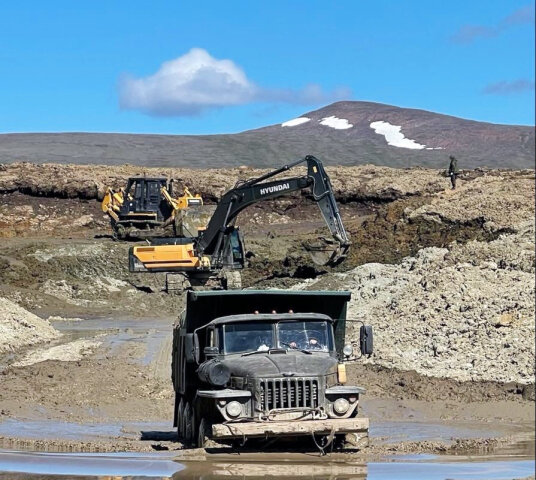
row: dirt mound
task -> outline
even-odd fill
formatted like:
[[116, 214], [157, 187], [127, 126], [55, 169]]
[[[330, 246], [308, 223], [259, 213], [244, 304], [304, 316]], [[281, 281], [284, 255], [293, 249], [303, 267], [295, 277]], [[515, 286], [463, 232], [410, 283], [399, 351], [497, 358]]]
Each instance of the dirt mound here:
[[493, 174], [479, 177], [469, 182], [465, 182], [455, 191], [448, 190], [435, 195], [431, 202], [412, 211], [405, 212], [409, 221], [426, 220], [441, 223], [479, 223], [488, 231], [502, 231], [511, 228], [533, 216], [534, 209], [535, 185], [534, 171], [526, 171], [521, 174], [508, 171], [495, 172]]
[[50, 325], [48, 321], [40, 318], [7, 299], [0, 297], [0, 353], [12, 352], [27, 346], [42, 342], [49, 341], [62, 335]]
[[[351, 290], [353, 294], [348, 317], [362, 320], [374, 326], [376, 333], [375, 354], [369, 362], [436, 377], [446, 377], [464, 381], [468, 380], [528, 383], [534, 383], [535, 328], [534, 311], [534, 223], [523, 226], [516, 234], [506, 234], [489, 243], [475, 241], [463, 246], [455, 244], [448, 248], [424, 248], [414, 257], [407, 257], [400, 265], [367, 264], [345, 273], [336, 274], [304, 283], [298, 288]], [[357, 339], [359, 325], [353, 324], [349, 331], [351, 338]]]

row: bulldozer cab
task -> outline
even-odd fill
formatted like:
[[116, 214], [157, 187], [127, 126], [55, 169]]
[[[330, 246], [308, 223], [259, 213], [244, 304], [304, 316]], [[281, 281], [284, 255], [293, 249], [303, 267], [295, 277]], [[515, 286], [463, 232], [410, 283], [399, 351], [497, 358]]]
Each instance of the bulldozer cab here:
[[163, 221], [171, 215], [171, 208], [167, 202], [163, 199], [161, 192], [162, 188], [167, 186], [167, 178], [162, 178], [133, 177], [129, 179], [124, 194], [125, 200], [120, 211], [120, 216], [136, 215], [148, 213], [151, 214], [156, 214], [156, 220]]

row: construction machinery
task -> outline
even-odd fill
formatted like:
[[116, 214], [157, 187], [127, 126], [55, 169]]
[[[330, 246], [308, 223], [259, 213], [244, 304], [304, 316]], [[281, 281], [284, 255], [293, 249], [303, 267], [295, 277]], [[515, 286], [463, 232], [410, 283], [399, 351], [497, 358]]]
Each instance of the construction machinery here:
[[[256, 178], [240, 182], [222, 196], [205, 230], [200, 230], [197, 236], [156, 240], [150, 245], [131, 247], [129, 254], [129, 268], [131, 272], [167, 272], [166, 290], [180, 290], [194, 286], [209, 284], [212, 288], [241, 288], [239, 271], [246, 265], [246, 254], [242, 235], [238, 227], [234, 225], [237, 215], [246, 208], [260, 201], [272, 199], [304, 189], [310, 191], [312, 200], [318, 204], [322, 215], [331, 233], [333, 240], [322, 238], [316, 243], [307, 246], [316, 264], [335, 266], [346, 257], [350, 241], [343, 225], [330, 181], [321, 161], [313, 156], [306, 157]], [[307, 174], [303, 176], [267, 181], [271, 178], [303, 163], [307, 165]]]
[[115, 238], [122, 240], [133, 240], [167, 236], [184, 236], [185, 232], [183, 227], [184, 213], [187, 209], [200, 207], [204, 204], [200, 195], [193, 195], [185, 186], [183, 195], [177, 198], [173, 197], [172, 182], [163, 177], [133, 177], [128, 179], [126, 187], [117, 191], [109, 187], [106, 192], [101, 204], [102, 210], [110, 216], [111, 223]]

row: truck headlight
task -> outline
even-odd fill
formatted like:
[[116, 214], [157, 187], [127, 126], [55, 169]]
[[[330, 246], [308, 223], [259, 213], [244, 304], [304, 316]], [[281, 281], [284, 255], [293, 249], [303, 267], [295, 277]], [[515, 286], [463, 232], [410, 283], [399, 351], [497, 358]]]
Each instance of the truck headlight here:
[[345, 398], [339, 398], [334, 402], [333, 406], [334, 412], [340, 415], [341, 415], [347, 412], [350, 406], [350, 405], [349, 401]]
[[232, 401], [227, 404], [226, 408], [226, 412], [230, 417], [235, 418], [241, 415], [242, 411], [242, 407], [240, 403], [237, 401]]
[[346, 344], [343, 348], [343, 354], [345, 357], [349, 357], [352, 356], [353, 352], [353, 348], [351, 344]]

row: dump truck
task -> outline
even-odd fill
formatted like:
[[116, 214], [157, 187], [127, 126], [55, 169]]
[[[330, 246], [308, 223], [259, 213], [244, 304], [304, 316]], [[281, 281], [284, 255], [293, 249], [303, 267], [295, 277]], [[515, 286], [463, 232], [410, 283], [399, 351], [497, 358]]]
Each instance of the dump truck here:
[[[359, 400], [365, 388], [347, 384], [345, 360], [355, 357], [354, 347], [345, 338], [347, 305], [351, 292], [267, 290], [188, 291], [186, 301], [186, 307], [173, 329], [172, 366], [172, 380], [175, 392], [174, 424], [182, 441], [202, 448], [210, 438], [218, 442], [243, 444], [249, 439], [286, 439], [303, 436], [312, 437], [320, 449], [346, 442], [355, 446], [361, 445], [368, 440], [368, 419], [359, 416]], [[373, 341], [371, 326], [360, 325], [359, 357], [372, 355]]]

